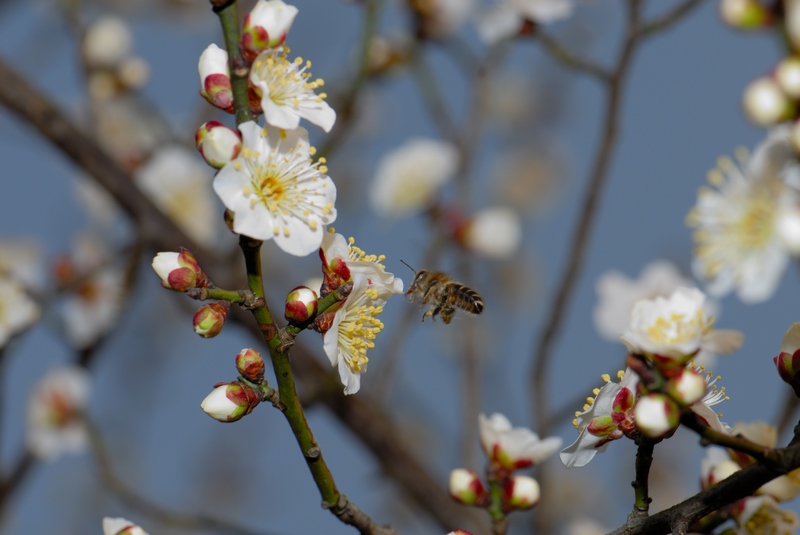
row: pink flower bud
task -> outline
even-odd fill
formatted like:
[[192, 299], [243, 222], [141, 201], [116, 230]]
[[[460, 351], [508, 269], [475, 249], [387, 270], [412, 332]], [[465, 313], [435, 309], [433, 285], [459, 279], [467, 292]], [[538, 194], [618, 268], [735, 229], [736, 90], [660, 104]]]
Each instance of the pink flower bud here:
[[152, 267], [161, 280], [161, 284], [165, 288], [181, 292], [185, 292], [190, 289], [197, 287], [204, 287], [208, 284], [205, 276], [193, 254], [182, 247], [180, 253], [168, 252], [161, 252], [157, 254], [152, 263]]
[[510, 509], [528, 509], [537, 505], [540, 499], [540, 488], [538, 482], [532, 478], [527, 476], [515, 475], [506, 483], [505, 490], [506, 506]]
[[223, 327], [230, 308], [230, 304], [227, 300], [204, 305], [198, 309], [193, 318], [193, 323], [194, 331], [203, 338], [211, 338], [217, 336], [221, 331]]
[[769, 10], [765, 7], [757, 0], [722, 0], [719, 4], [719, 11], [721, 19], [730, 26], [737, 29], [756, 29], [771, 25], [773, 17]]
[[796, 396], [800, 397], [800, 322], [793, 324], [787, 331], [784, 336], [780, 349], [780, 354], [773, 359], [781, 379], [788, 384], [794, 389]]
[[285, 306], [285, 316], [287, 320], [293, 323], [300, 324], [304, 323], [310, 318], [316, 315], [318, 307], [317, 296], [316, 291], [304, 286], [299, 286], [291, 291], [287, 296]]
[[707, 389], [705, 379], [702, 375], [691, 369], [683, 368], [674, 377], [670, 378], [666, 386], [666, 391], [672, 399], [684, 406], [689, 406], [703, 398]]
[[262, 357], [259, 352], [254, 349], [246, 348], [239, 352], [236, 357], [236, 367], [240, 374], [247, 380], [257, 384], [262, 382], [264, 378], [265, 368], [265, 364]]
[[634, 409], [634, 417], [637, 429], [650, 438], [656, 439], [665, 437], [678, 427], [680, 420], [680, 410], [676, 403], [665, 394], [657, 393], [651, 393], [639, 399]]
[[258, 394], [250, 387], [238, 382], [233, 383], [220, 383], [216, 385], [214, 390], [202, 401], [201, 407], [206, 414], [221, 422], [232, 422], [240, 419], [251, 412], [260, 401]]
[[298, 12], [297, 8], [286, 4], [281, 0], [259, 0], [252, 10], [246, 15], [241, 42], [241, 48], [244, 57], [252, 60], [262, 51], [282, 45], [285, 41], [287, 35]]
[[752, 122], [759, 126], [769, 126], [792, 117], [794, 110], [794, 105], [784, 93], [776, 81], [768, 77], [761, 77], [750, 83], [745, 89], [743, 97], [743, 105], [745, 113]]
[[465, 469], [455, 469], [450, 473], [449, 488], [450, 495], [457, 501], [468, 506], [479, 504], [489, 498], [488, 495], [479, 477], [473, 471]]
[[209, 121], [202, 125], [197, 131], [195, 137], [196, 147], [208, 164], [216, 169], [220, 169], [232, 160], [237, 157], [242, 147], [242, 140], [240, 135], [237, 131], [230, 128], [217, 121]]
[[201, 84], [200, 94], [213, 105], [228, 112], [233, 112], [233, 98], [228, 61], [228, 53], [213, 43], [203, 51], [199, 59], [198, 68]]
[[147, 535], [147, 533], [139, 526], [123, 518], [118, 518], [104, 517], [102, 526], [104, 535]]

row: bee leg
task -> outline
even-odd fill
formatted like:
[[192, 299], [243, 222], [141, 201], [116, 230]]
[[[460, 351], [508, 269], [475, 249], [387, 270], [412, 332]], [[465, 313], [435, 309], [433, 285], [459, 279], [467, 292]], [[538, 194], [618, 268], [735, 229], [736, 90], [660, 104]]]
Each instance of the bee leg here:
[[436, 312], [435, 308], [427, 311], [423, 314], [422, 321], [424, 323], [426, 317], [432, 317], [432, 320], [435, 321], [435, 316]]
[[446, 306], [441, 307], [440, 316], [445, 324], [449, 324], [452, 318], [455, 311], [454, 307]]

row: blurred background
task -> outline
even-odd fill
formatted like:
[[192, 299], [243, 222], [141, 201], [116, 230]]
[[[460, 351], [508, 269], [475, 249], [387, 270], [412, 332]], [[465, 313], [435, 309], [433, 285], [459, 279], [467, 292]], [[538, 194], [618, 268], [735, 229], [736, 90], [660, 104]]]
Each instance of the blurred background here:
[[[452, 28], [421, 28], [408, 2], [293, 1], [299, 12], [288, 39], [293, 54], [310, 60], [340, 118], [331, 135], [308, 125], [313, 144], [327, 152], [329, 173], [338, 188], [336, 229], [369, 253], [386, 254], [386, 268], [410, 284], [412, 273], [400, 263], [446, 271], [481, 294], [487, 307], [479, 318], [460, 314], [451, 324], [418, 322], [423, 310], [396, 297], [388, 303], [358, 399], [376, 409], [407, 451], [445, 491], [450, 470], [459, 467], [483, 470], [476, 414], [502, 412], [517, 426], [545, 428], [534, 411], [531, 375], [537, 345], [553, 307], [604, 130], [608, 88], [594, 76], [565, 66], [536, 37], [522, 36], [487, 47], [474, 25], [487, 5], [477, 5]], [[4, 162], [0, 208], [0, 241], [34, 243], [39, 252], [41, 321], [6, 346], [1, 365], [0, 467], [9, 486], [1, 496], [0, 531], [10, 534], [99, 533], [102, 516], [125, 516], [154, 534], [227, 532], [202, 520], [187, 527], [175, 520], [207, 515], [263, 534], [352, 533], [325, 510], [284, 418], [266, 404], [238, 423], [222, 425], [198, 409], [214, 383], [236, 379], [233, 358], [241, 348], [260, 344], [243, 325], [230, 323], [216, 339], [203, 340], [192, 332], [190, 317], [199, 304], [163, 289], [149, 266], [154, 250], [137, 242], [135, 228], [77, 166], [20, 117], [0, 107], [0, 161]], [[573, 416], [603, 375], [624, 368], [624, 346], [600, 336], [593, 320], [599, 276], [612, 269], [635, 279], [652, 260], [667, 259], [691, 280], [692, 238], [684, 220], [717, 157], [761, 142], [766, 130], [750, 126], [741, 110], [742, 90], [750, 80], [771, 70], [783, 51], [773, 32], [738, 33], [719, 21], [716, 2], [706, 0], [675, 23], [639, 42], [620, 88], [618, 137], [590, 229], [590, 241], [546, 369], [548, 434], [574, 441]], [[209, 43], [223, 44], [218, 20], [205, 1], [56, 1], [0, 2], [0, 57], [103, 146], [129, 172], [139, 177], [163, 147], [193, 148], [193, 132], [206, 120], [235, 121], [198, 96], [197, 58]], [[409, 495], [347, 418], [340, 385], [324, 395], [300, 381], [311, 425], [341, 490], [379, 523], [390, 523], [403, 533], [442, 533], [475, 525], [466, 507], [463, 525], [447, 525]], [[792, 265], [771, 300], [748, 306], [732, 295], [720, 300], [717, 326], [745, 332], [745, 347], [712, 365], [731, 399], [717, 407], [726, 422], [779, 419], [787, 391], [771, 361], [789, 324], [800, 319], [797, 278]], [[622, 524], [631, 508], [634, 444], [623, 439], [584, 468], [566, 469], [553, 457], [535, 473], [542, 484], [542, 503], [531, 513], [512, 515], [510, 533], [567, 533], [569, 521], [585, 516], [610, 529]], [[39, 380], [50, 370], [78, 362], [89, 365], [91, 384], [88, 414], [106, 457], [98, 458], [98, 445], [48, 461], [26, 457], [26, 407]], [[460, 143], [460, 170], [436, 195], [436, 209], [385, 218], [369, 200], [380, 160], [413, 137]], [[613, 71], [626, 29], [623, 1], [580, 0], [571, 17], [542, 27], [544, 32], [577, 55]], [[702, 448], [693, 434], [681, 432], [656, 450], [653, 476], [654, 512], [697, 493]], [[124, 21], [131, 33], [130, 88], [94, 78], [81, 52], [81, 35], [95, 22], [111, 14]], [[82, 281], [71, 273], [99, 254], [101, 266], [119, 264], [128, 288], [118, 308], [112, 286], [98, 301], [111, 308], [80, 316], [100, 333], [69, 334], [70, 297]], [[213, 172], [194, 151], [185, 166], [198, 178], [194, 203], [209, 202], [213, 222], [201, 237], [216, 256], [211, 278], [243, 275], [236, 257], [236, 238], [223, 227], [221, 202], [209, 190]], [[458, 242], [459, 230], [484, 208], [510, 207], [521, 229], [521, 241], [494, 255]], [[321, 273], [317, 255], [295, 259], [267, 241], [263, 253], [268, 301], [279, 312], [286, 292]], [[329, 367], [317, 333], [302, 333], [292, 359], [301, 369], [305, 358]], [[363, 83], [357, 85], [367, 9], [378, 9], [376, 36]], [[642, 0], [644, 20], [656, 20], [681, 2]], [[241, 2], [242, 17], [254, 2]]]

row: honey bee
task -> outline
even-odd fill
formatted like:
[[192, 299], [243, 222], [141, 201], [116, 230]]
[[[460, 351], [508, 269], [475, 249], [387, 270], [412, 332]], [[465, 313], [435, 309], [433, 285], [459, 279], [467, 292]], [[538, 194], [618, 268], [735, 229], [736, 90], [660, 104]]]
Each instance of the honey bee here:
[[457, 307], [471, 314], [481, 314], [484, 307], [483, 301], [479, 294], [467, 286], [453, 280], [445, 273], [421, 269], [415, 272], [414, 280], [405, 295], [409, 295], [412, 303], [416, 295], [421, 297], [422, 304], [431, 305], [432, 308], [424, 313], [421, 321], [430, 316], [435, 322], [435, 318], [438, 314], [445, 324], [449, 324]]

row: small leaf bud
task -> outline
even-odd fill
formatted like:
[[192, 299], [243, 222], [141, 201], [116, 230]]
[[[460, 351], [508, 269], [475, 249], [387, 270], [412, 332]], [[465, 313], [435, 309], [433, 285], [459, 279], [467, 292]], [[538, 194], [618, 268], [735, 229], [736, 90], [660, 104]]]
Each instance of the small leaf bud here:
[[650, 438], [655, 439], [664, 437], [673, 431], [678, 427], [680, 420], [680, 409], [674, 401], [664, 394], [658, 393], [652, 393], [644, 396], [639, 399], [634, 409], [634, 417], [637, 429]]
[[259, 384], [263, 381], [265, 372], [265, 364], [262, 357], [259, 352], [251, 348], [245, 348], [236, 355], [236, 366], [238, 371], [244, 378], [253, 383]]
[[230, 303], [226, 300], [217, 302], [206, 304], [198, 309], [193, 318], [193, 323], [194, 331], [203, 338], [211, 338], [217, 336], [221, 331], [223, 327], [230, 308]]
[[287, 296], [285, 306], [285, 316], [288, 321], [297, 324], [303, 324], [310, 318], [316, 315], [318, 307], [317, 296], [316, 292], [310, 288], [303, 286], [299, 286], [291, 291]]
[[459, 468], [452, 471], [450, 475], [449, 484], [449, 490], [450, 494], [456, 501], [469, 506], [478, 504], [483, 501], [488, 497], [487, 493], [479, 477], [473, 471]]
[[505, 485], [505, 490], [506, 504], [509, 509], [528, 509], [537, 505], [540, 499], [540, 486], [536, 480], [528, 476], [516, 475], [511, 478]]
[[240, 419], [251, 412], [260, 401], [258, 394], [251, 387], [238, 382], [233, 383], [218, 383], [212, 392], [201, 402], [201, 407], [206, 414], [221, 422], [232, 422]]

